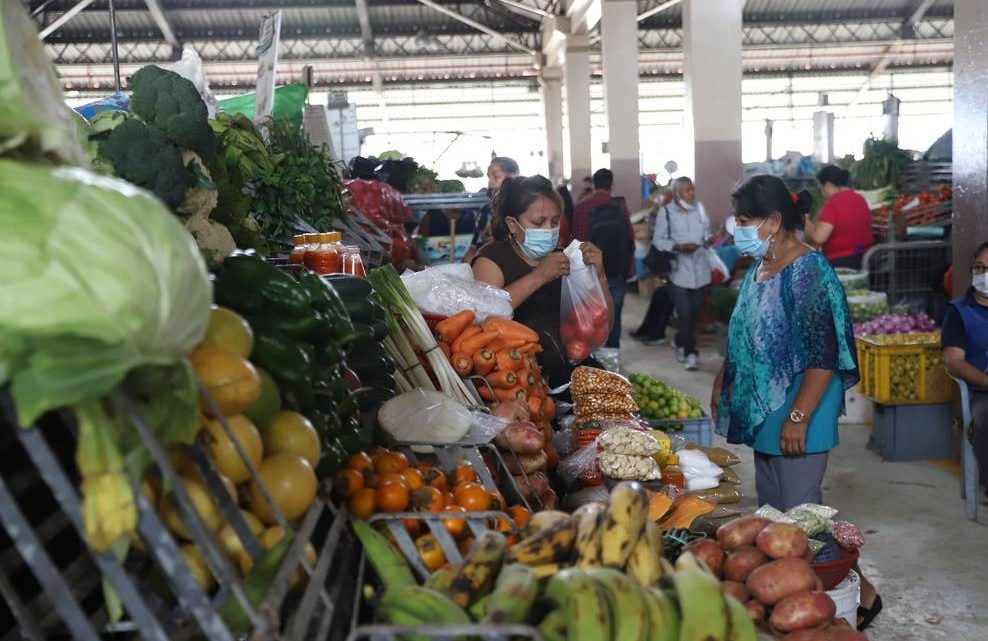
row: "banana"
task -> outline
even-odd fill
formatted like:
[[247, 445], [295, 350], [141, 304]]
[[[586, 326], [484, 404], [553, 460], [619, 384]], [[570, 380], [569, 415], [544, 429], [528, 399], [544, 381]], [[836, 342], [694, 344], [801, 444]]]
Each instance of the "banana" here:
[[530, 566], [536, 577], [539, 580], [551, 577], [560, 571], [565, 567], [559, 563], [547, 563], [538, 565]]
[[523, 538], [527, 538], [541, 531], [552, 529], [561, 523], [571, 521], [572, 515], [556, 510], [547, 510], [534, 513], [525, 527], [522, 533]]
[[522, 623], [526, 620], [539, 593], [539, 584], [534, 572], [530, 567], [522, 564], [509, 564], [502, 569], [497, 579], [493, 592], [489, 595], [486, 611], [482, 622], [495, 624], [506, 623]]
[[573, 518], [576, 525], [576, 548], [577, 554], [576, 567], [582, 568], [599, 567], [601, 563], [602, 532], [605, 520], [605, 507], [599, 504], [591, 504], [598, 509], [590, 510], [581, 509], [583, 513], [574, 513]]
[[606, 598], [592, 578], [584, 570], [569, 568], [556, 574], [548, 583], [545, 593], [546, 597], [557, 604], [565, 613], [569, 641], [599, 641], [611, 639], [611, 618]]
[[611, 492], [602, 534], [601, 561], [603, 566], [619, 569], [623, 568], [648, 519], [648, 493], [641, 484], [633, 481], [625, 481], [618, 484]]
[[621, 571], [609, 568], [593, 568], [586, 571], [589, 576], [595, 580], [606, 597], [612, 620], [612, 641], [648, 641], [650, 626], [647, 607], [640, 587], [629, 577]]
[[474, 621], [482, 621], [487, 613], [488, 603], [492, 595], [487, 595], [476, 600], [468, 609], [468, 613]]
[[[377, 607], [378, 616], [385, 622], [394, 625], [450, 624], [470, 624], [470, 618], [459, 606], [444, 595], [425, 587], [414, 585], [389, 589], [382, 597]], [[430, 637], [424, 636], [406, 637], [411, 641], [428, 641]]]
[[675, 603], [661, 590], [653, 587], [643, 590], [649, 612], [650, 630], [649, 641], [679, 641], [680, 615]]
[[506, 538], [497, 531], [487, 531], [478, 537], [470, 554], [453, 579], [447, 592], [452, 600], [464, 609], [477, 599], [489, 593], [493, 586], [505, 556]]
[[453, 580], [462, 566], [455, 564], [449, 564], [436, 571], [428, 577], [423, 584], [426, 587], [445, 594], [450, 588]]
[[[541, 527], [524, 539], [514, 545], [508, 553], [508, 560], [523, 563], [527, 565], [538, 565], [569, 560], [576, 535], [576, 529], [569, 515], [564, 514], [565, 519], [556, 518], [546, 527]], [[538, 513], [532, 517], [534, 519], [544, 513]]]
[[724, 597], [728, 612], [729, 624], [729, 633], [727, 637], [727, 641], [757, 641], [758, 636], [756, 628], [752, 619], [746, 607], [739, 601], [730, 595], [724, 593]]
[[628, 559], [626, 571], [642, 587], [654, 586], [662, 576], [662, 567], [661, 560], [663, 556], [662, 530], [654, 521], [647, 521], [644, 530], [634, 546]]
[[370, 525], [364, 521], [354, 519], [353, 524], [354, 531], [361, 543], [368, 558], [386, 590], [408, 586], [416, 585], [417, 583], [406, 560], [384, 536], [379, 533]]
[[567, 641], [567, 616], [564, 608], [557, 608], [549, 613], [543, 620], [538, 627], [544, 641]]
[[727, 609], [719, 582], [715, 577], [704, 570], [693, 555], [688, 552], [681, 555], [676, 564], [676, 571], [672, 577], [677, 596], [681, 614], [681, 623], [679, 641], [726, 641], [728, 630]]

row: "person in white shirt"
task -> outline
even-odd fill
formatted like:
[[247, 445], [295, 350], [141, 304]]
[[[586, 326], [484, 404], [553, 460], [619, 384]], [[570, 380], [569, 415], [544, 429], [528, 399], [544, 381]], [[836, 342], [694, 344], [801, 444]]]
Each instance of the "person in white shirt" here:
[[690, 178], [678, 177], [672, 183], [673, 201], [657, 212], [652, 242], [657, 250], [675, 252], [676, 256], [667, 279], [669, 291], [678, 317], [678, 332], [673, 344], [678, 360], [690, 371], [697, 369], [698, 352], [696, 346], [695, 329], [704, 287], [711, 283], [711, 266], [707, 249], [710, 238], [710, 223], [703, 205], [695, 200], [695, 186]]

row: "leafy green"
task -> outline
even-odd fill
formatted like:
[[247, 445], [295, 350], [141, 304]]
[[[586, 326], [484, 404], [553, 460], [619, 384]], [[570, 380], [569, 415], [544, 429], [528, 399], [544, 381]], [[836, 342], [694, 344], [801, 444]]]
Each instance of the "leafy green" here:
[[157, 128], [149, 127], [137, 120], [125, 120], [113, 129], [107, 139], [99, 143], [99, 156], [112, 166], [115, 174], [133, 184], [153, 192], [173, 211], [182, 203], [186, 191], [196, 185], [196, 178], [183, 161], [181, 152], [171, 140]]
[[900, 149], [895, 139], [882, 139], [870, 138], [864, 142], [864, 155], [862, 159], [854, 163], [850, 170], [855, 188], [864, 190], [879, 189], [889, 185], [898, 188], [901, 173], [913, 160], [909, 152]]
[[133, 91], [129, 107], [130, 111], [142, 118], [148, 125], [162, 130], [167, 137], [180, 147], [195, 151], [209, 165], [215, 153], [214, 137], [208, 123], [208, 109], [192, 82], [171, 71], [150, 64], [141, 69], [129, 80]]
[[204, 336], [209, 314], [211, 294], [206, 268], [192, 239], [178, 220], [155, 199], [128, 183], [80, 169], [57, 168], [0, 160], [0, 271], [4, 276], [0, 281], [0, 386], [9, 381], [21, 424], [28, 424], [48, 410], [99, 398], [117, 387], [131, 371], [147, 365], [167, 366], [177, 364]]

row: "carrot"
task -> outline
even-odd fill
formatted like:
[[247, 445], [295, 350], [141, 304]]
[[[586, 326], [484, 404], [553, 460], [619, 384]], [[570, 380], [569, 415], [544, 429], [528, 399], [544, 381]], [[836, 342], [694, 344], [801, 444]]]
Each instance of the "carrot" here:
[[462, 344], [465, 339], [478, 334], [483, 331], [481, 327], [476, 325], [471, 325], [461, 332], [451, 345], [452, 351], [457, 352], [471, 353], [473, 352], [462, 349]]
[[524, 382], [519, 380], [518, 374], [510, 370], [500, 371], [492, 372], [485, 377], [492, 387], [502, 389], [509, 389], [520, 384], [524, 386]]
[[510, 319], [496, 317], [492, 317], [484, 324], [501, 332], [502, 336], [506, 338], [520, 338], [525, 340], [525, 342], [538, 342], [538, 335], [535, 331], [521, 323]]
[[542, 398], [541, 412], [543, 416], [547, 419], [552, 419], [555, 415], [556, 408], [554, 401], [548, 397]]
[[489, 386], [479, 382], [475, 383], [479, 393], [479, 394], [483, 400], [490, 402], [497, 402], [498, 400], [492, 389]]
[[473, 311], [468, 309], [460, 312], [438, 323], [435, 329], [437, 336], [442, 340], [450, 344], [469, 326], [473, 323], [475, 316]]
[[496, 396], [499, 401], [508, 401], [517, 399], [520, 400], [527, 400], [527, 393], [520, 387], [515, 387], [510, 389], [495, 389], [494, 391]]
[[529, 394], [536, 397], [540, 398], [544, 398], [547, 396], [546, 392], [546, 388], [540, 381], [538, 384], [530, 386], [529, 390]]
[[466, 338], [461, 344], [461, 351], [467, 354], [472, 354], [491, 343], [496, 341], [498, 334], [495, 330], [494, 332], [485, 332]]
[[461, 376], [467, 376], [473, 371], [473, 360], [466, 354], [457, 352], [452, 354], [451, 361], [455, 371]]
[[542, 346], [538, 343], [527, 343], [518, 349], [521, 353], [527, 355], [531, 354], [532, 355], [538, 354], [543, 352]]
[[525, 345], [525, 342], [519, 339], [505, 339], [500, 337], [489, 344], [489, 347], [496, 352], [506, 349], [517, 349]]
[[445, 356], [449, 359], [452, 353], [449, 345], [443, 341], [439, 341], [438, 346]]
[[531, 368], [526, 366], [523, 369], [519, 370], [518, 376], [521, 386], [528, 388], [534, 388], [540, 381]]
[[519, 353], [516, 349], [505, 349], [496, 353], [495, 356], [497, 363], [496, 369], [500, 371], [516, 371], [520, 369], [524, 366], [525, 362]]
[[527, 400], [530, 414], [534, 418], [541, 417], [542, 400], [537, 397], [533, 396], [529, 396]]
[[494, 352], [487, 348], [482, 348], [475, 353], [472, 358], [475, 372], [480, 376], [484, 376], [494, 369], [497, 363]]

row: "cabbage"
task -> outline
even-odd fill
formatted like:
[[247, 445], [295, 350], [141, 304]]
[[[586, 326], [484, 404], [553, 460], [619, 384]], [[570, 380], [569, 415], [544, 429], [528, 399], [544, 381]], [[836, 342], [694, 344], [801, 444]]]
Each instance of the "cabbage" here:
[[[204, 337], [210, 311], [211, 291], [206, 268], [193, 240], [180, 222], [151, 195], [125, 182], [77, 168], [58, 168], [0, 160], [0, 301], [0, 385], [10, 382], [21, 425], [30, 423], [46, 410], [96, 400], [117, 388], [132, 371], [149, 367], [180, 367], [179, 380], [162, 388], [183, 389], [183, 405], [190, 404], [184, 356]], [[163, 371], [153, 375], [142, 369], [142, 381], [169, 378]]]
[[85, 165], [89, 162], [77, 138], [70, 109], [66, 106], [59, 82], [52, 64], [46, 53], [35, 26], [20, 0], [0, 0], [0, 154], [12, 149], [24, 150], [29, 155], [45, 155], [70, 164]]

